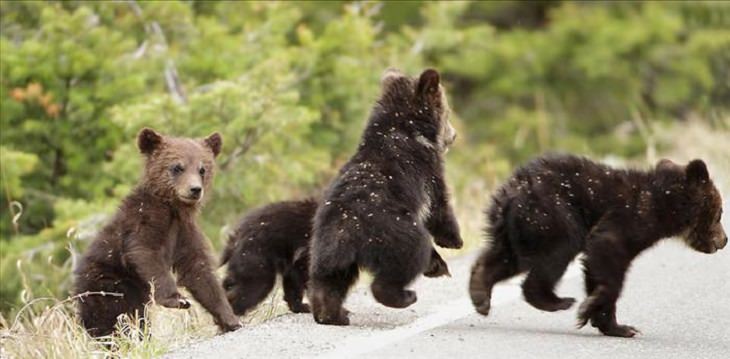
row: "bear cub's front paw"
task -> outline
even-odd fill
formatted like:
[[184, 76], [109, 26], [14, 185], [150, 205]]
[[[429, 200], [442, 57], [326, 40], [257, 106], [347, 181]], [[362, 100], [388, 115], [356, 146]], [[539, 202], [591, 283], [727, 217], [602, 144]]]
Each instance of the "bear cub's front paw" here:
[[223, 333], [234, 331], [239, 329], [243, 327], [242, 326], [240, 322], [237, 318], [235, 319], [227, 320], [227, 321], [218, 325], [220, 329]]
[[178, 307], [176, 308], [182, 309], [186, 309], [190, 308], [191, 304], [189, 300], [187, 298], [181, 297], [177, 299], [178, 303]]
[[186, 309], [190, 308], [191, 304], [189, 300], [183, 296], [177, 293], [167, 298], [157, 300], [157, 303], [165, 307], [175, 309]]

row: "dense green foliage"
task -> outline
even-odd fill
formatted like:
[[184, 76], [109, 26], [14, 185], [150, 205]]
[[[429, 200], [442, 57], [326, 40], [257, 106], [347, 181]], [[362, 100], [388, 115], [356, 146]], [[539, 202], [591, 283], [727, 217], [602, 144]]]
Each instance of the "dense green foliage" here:
[[355, 147], [367, 113], [378, 92], [380, 74], [388, 67], [398, 67], [414, 75], [427, 65], [442, 70], [461, 138], [449, 156], [449, 175], [457, 191], [472, 181], [490, 181], [506, 174], [513, 165], [543, 150], [562, 149], [584, 153], [635, 156], [644, 152], [652, 121], [674, 121], [701, 116], [716, 126], [727, 126], [730, 90], [730, 4], [719, 2], [663, 3], [480, 2], [310, 3], [168, 1], [162, 2], [2, 2], [0, 10], [0, 129], [2, 184], [0, 310], [11, 311], [26, 296], [67, 294], [74, 255], [85, 247], [104, 218], [137, 181], [141, 160], [134, 145], [134, 135], [145, 125], [170, 134], [202, 137], [214, 131], [221, 131], [225, 140], [213, 199], [206, 207], [202, 218], [205, 231], [217, 246], [226, 226], [247, 208], [270, 201], [318, 192]]

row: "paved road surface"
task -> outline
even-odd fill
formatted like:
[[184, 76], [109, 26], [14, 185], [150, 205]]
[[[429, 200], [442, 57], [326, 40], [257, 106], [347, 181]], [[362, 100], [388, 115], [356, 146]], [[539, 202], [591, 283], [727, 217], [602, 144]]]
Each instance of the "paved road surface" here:
[[[580, 330], [575, 328], [575, 308], [559, 313], [545, 313], [532, 308], [522, 300], [519, 285], [522, 278], [518, 277], [495, 288], [492, 310], [488, 318], [475, 313], [468, 299], [466, 284], [475, 253], [449, 260], [453, 277], [438, 279], [421, 278], [414, 286], [419, 296], [419, 302], [404, 310], [386, 308], [376, 303], [365, 286], [358, 287], [349, 297], [345, 306], [352, 311], [350, 327], [317, 326], [309, 314], [288, 314], [259, 325], [191, 345], [169, 354], [168, 358], [248, 358], [303, 357], [442, 358], [446, 357], [461, 358], [483, 357], [496, 358], [724, 358], [730, 358], [730, 247], [711, 256], [692, 251], [677, 241], [669, 240], [646, 252], [636, 260], [628, 277], [618, 311], [619, 322], [637, 327], [644, 333], [632, 339], [604, 337], [588, 326]], [[583, 298], [581, 269], [575, 264], [569, 268], [558, 290], [559, 295]]]

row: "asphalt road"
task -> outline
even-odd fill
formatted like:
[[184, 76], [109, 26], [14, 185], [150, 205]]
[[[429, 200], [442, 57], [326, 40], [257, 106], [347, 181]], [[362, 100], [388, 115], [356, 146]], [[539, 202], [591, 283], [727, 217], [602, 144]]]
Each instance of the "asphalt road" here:
[[[350, 327], [318, 326], [309, 314], [287, 314], [264, 323], [191, 345], [169, 354], [168, 358], [248, 358], [303, 357], [442, 358], [446, 357], [463, 358], [479, 357], [502, 358], [730, 358], [730, 247], [713, 255], [697, 253], [675, 240], [668, 240], [647, 251], [633, 263], [618, 308], [619, 322], [637, 327], [643, 334], [631, 339], [605, 337], [589, 326], [576, 330], [575, 306], [566, 312], [547, 313], [534, 309], [522, 300], [519, 286], [521, 276], [495, 287], [490, 317], [483, 317], [473, 311], [466, 289], [469, 270], [476, 253], [449, 260], [453, 277], [437, 279], [421, 278], [414, 285], [420, 300], [409, 308], [400, 310], [383, 307], [373, 300], [366, 285], [361, 285], [350, 294], [345, 306], [352, 312]], [[583, 298], [581, 269], [574, 263], [567, 272], [557, 291], [560, 296], [575, 296], [580, 302]]]

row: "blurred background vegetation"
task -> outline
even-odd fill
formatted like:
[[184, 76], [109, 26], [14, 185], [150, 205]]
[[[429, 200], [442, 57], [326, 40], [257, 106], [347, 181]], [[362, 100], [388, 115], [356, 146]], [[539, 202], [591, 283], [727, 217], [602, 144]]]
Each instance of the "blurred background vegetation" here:
[[450, 2], [209, 2], [205, 1], [0, 2], [0, 173], [2, 177], [0, 203], [0, 309], [6, 316], [34, 296], [68, 296], [74, 260], [139, 177], [141, 160], [133, 138], [144, 125], [169, 134], [200, 137], [219, 130], [225, 141], [212, 198], [200, 218], [206, 233], [217, 249], [221, 246], [226, 228], [249, 208], [268, 202], [317, 193], [354, 151], [370, 107], [378, 95], [380, 74], [388, 67], [397, 67], [415, 76], [426, 66], [442, 71], [460, 136], [447, 161], [448, 175], [460, 213], [472, 213], [475, 231], [465, 234], [478, 244], [479, 213], [492, 185], [525, 159], [547, 150], [565, 150], [594, 156], [641, 157], [657, 146], [653, 132], [659, 126], [698, 119], [719, 130], [727, 131], [730, 95], [730, 2], [578, 2], [558, 1]]

